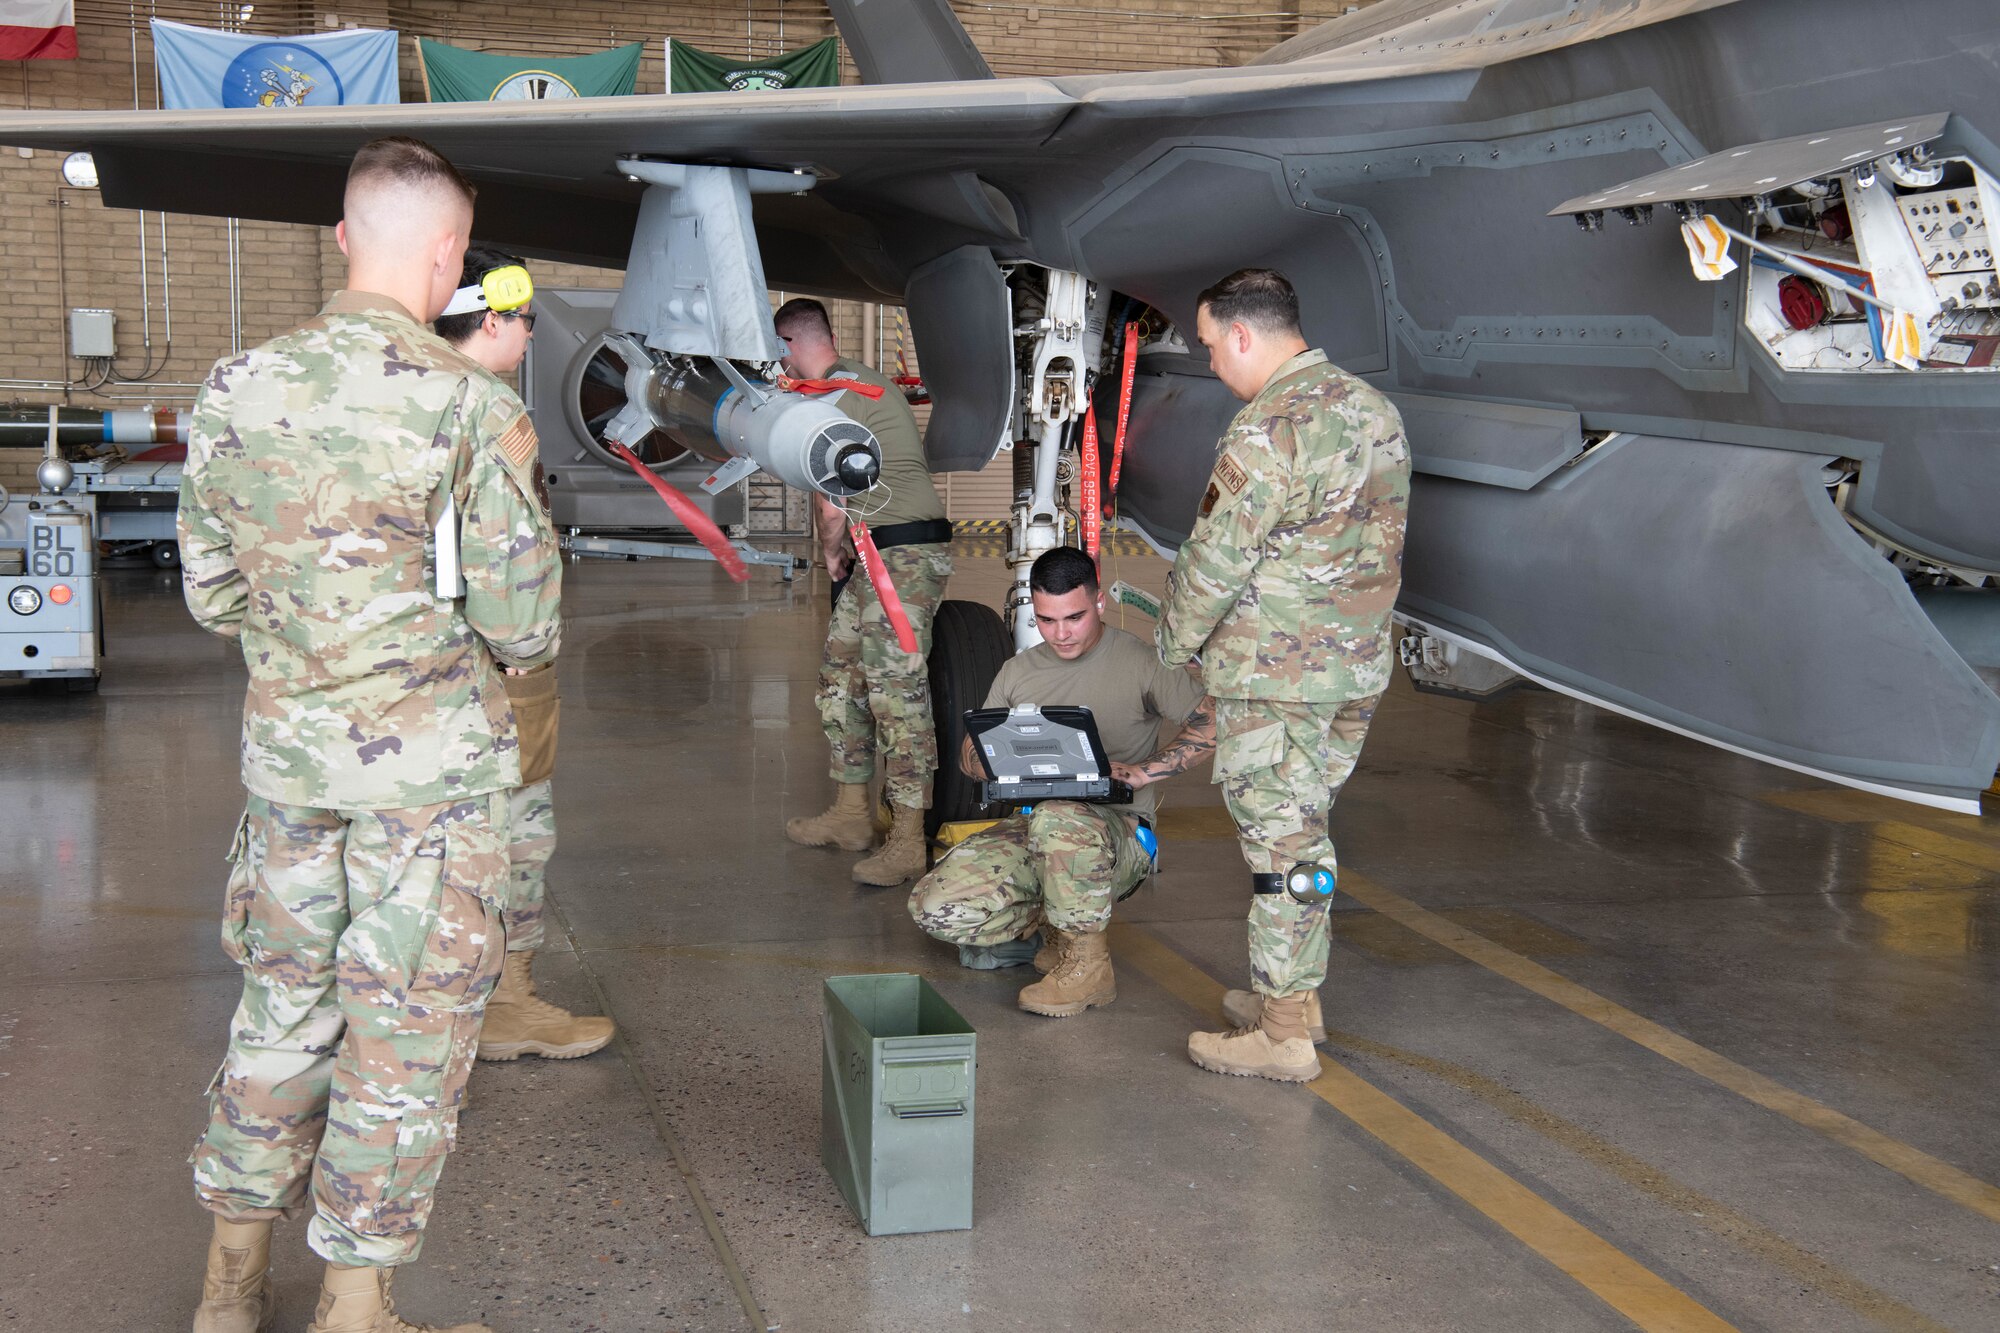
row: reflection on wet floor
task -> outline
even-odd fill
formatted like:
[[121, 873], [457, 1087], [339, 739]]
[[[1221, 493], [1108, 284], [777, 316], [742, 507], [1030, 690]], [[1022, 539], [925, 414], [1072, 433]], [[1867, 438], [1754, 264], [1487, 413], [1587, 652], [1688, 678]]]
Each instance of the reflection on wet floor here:
[[1913, 957], [1945, 959], [1993, 952], [2000, 943], [2000, 896], [1994, 892], [1996, 875], [2000, 875], [2000, 833], [1995, 820], [1917, 808], [1859, 791], [1827, 789], [1771, 794], [1766, 798], [1771, 804], [1855, 826], [1862, 832], [1865, 863], [1860, 870], [1862, 908], [1878, 922], [1878, 942], [1882, 948]]

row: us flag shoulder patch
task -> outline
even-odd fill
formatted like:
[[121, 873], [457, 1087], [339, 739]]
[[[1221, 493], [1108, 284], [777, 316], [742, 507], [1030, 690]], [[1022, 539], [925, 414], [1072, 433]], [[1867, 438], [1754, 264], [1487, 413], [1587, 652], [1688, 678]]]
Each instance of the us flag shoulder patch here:
[[537, 453], [537, 439], [534, 429], [525, 415], [516, 419], [499, 440], [499, 447], [504, 456], [517, 467], [526, 467]]

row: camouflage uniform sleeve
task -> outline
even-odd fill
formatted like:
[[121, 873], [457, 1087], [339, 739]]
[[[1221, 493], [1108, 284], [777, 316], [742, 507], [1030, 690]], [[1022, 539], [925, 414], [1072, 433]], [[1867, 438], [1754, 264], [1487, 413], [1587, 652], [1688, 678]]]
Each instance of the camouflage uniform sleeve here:
[[560, 556], [552, 522], [536, 494], [532, 472], [538, 448], [535, 433], [517, 400], [487, 413], [471, 451], [466, 473], [459, 547], [466, 585], [465, 617], [496, 657], [507, 665], [526, 669], [555, 658], [560, 642]]
[[1205, 690], [1193, 667], [1170, 667], [1156, 663], [1146, 689], [1145, 700], [1149, 710], [1176, 728], [1183, 724], [1205, 699]]
[[239, 639], [248, 600], [248, 584], [237, 566], [229, 529], [203, 489], [204, 475], [218, 430], [228, 428], [210, 402], [208, 388], [204, 385], [193, 408], [187, 460], [181, 479], [176, 526], [181, 555], [183, 596], [194, 619], [203, 629], [225, 638]]
[[1162, 661], [1169, 666], [1183, 666], [1197, 654], [1249, 585], [1267, 538], [1282, 516], [1297, 442], [1293, 422], [1282, 416], [1237, 426], [1226, 438], [1202, 501], [1201, 512], [1170, 573], [1155, 637]]

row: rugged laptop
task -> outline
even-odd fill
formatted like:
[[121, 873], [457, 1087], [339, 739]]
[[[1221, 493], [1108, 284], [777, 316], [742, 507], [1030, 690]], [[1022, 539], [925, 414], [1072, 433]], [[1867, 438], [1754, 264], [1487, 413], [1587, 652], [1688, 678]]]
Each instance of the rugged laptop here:
[[1132, 787], [1111, 777], [1111, 765], [1088, 707], [1055, 705], [1045, 707], [985, 708], [966, 711], [963, 719], [986, 774], [984, 798], [988, 803], [1016, 804], [1055, 799], [1127, 805], [1134, 799]]

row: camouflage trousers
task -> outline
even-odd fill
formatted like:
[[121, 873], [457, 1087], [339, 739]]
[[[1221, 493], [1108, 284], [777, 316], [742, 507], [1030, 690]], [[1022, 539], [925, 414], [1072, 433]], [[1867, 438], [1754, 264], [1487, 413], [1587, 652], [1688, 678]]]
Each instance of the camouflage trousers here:
[[1031, 816], [1013, 815], [957, 844], [913, 889], [908, 911], [926, 933], [950, 943], [988, 946], [1024, 937], [1044, 921], [1067, 934], [1103, 931], [1116, 902], [1138, 886], [1151, 870], [1150, 860], [1134, 835], [1137, 817], [1098, 806], [1066, 800], [1036, 804]]
[[513, 789], [508, 794], [509, 816], [509, 881], [504, 913], [506, 950], [529, 951], [541, 948], [544, 941], [544, 907], [546, 892], [546, 869], [554, 853], [557, 840], [551, 779]]
[[307, 1241], [321, 1257], [345, 1265], [396, 1266], [416, 1258], [445, 1156], [455, 1145], [459, 1111], [486, 1005], [502, 966], [501, 910], [507, 882], [506, 792], [401, 811], [330, 810], [250, 800], [233, 845], [221, 943], [245, 975], [225, 1060], [211, 1086], [209, 1124], [190, 1158], [198, 1197], [213, 1212], [229, 1220], [265, 1220], [300, 1210], [310, 1184], [314, 1212]]
[[[1380, 695], [1339, 703], [1309, 703], [1232, 699], [1217, 699], [1217, 747], [1213, 773], [1238, 829], [1241, 853], [1252, 873], [1282, 873], [1299, 862], [1337, 863], [1328, 825], [1334, 799], [1355, 766]], [[1263, 995], [1284, 996], [1316, 989], [1324, 982], [1329, 950], [1329, 904], [1303, 904], [1284, 893], [1253, 895], [1247, 924], [1253, 985]]]
[[865, 783], [874, 778], [878, 751], [884, 767], [884, 798], [893, 805], [926, 809], [938, 760], [927, 672], [932, 620], [953, 568], [948, 544], [914, 544], [880, 552], [918, 643], [918, 653], [903, 653], [866, 570], [858, 568], [833, 610], [820, 673], [817, 706], [831, 749], [830, 775], [840, 783]]

